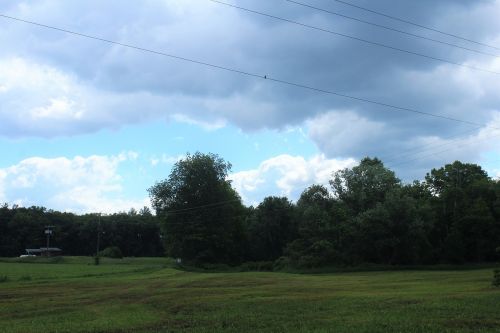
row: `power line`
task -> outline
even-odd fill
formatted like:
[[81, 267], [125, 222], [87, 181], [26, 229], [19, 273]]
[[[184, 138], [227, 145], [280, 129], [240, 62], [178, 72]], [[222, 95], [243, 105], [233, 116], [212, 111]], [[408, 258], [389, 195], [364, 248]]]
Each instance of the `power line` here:
[[461, 49], [472, 52], [497, 58], [500, 57], [499, 55], [478, 50], [439, 40], [427, 37], [413, 33], [391, 27], [376, 23], [350, 16], [311, 5], [293, 0], [283, 0], [300, 6], [301, 6], [323, 12], [340, 17], [373, 26], [402, 34], [421, 39], [445, 45], [452, 47]]
[[462, 135], [467, 134], [474, 132], [481, 127], [477, 127], [460, 133], [442, 138], [441, 139], [449, 140], [450, 139], [457, 138], [450, 142], [438, 145], [438, 146], [434, 143], [427, 144], [417, 147], [406, 150], [402, 152], [386, 155], [383, 162], [390, 162], [398, 159], [402, 155], [404, 156], [416, 153], [424, 152], [429, 149], [424, 149], [427, 147], [435, 148], [445, 146], [451, 144], [456, 141], [460, 140]]
[[470, 145], [475, 143], [478, 141], [500, 137], [500, 135], [496, 134], [498, 135], [494, 135], [487, 137], [483, 138], [479, 138], [463, 144], [459, 147], [455, 147], [443, 150], [425, 155], [421, 156], [408, 160], [400, 161], [400, 162], [387, 165], [388, 168], [392, 168], [395, 166], [397, 166], [409, 163], [420, 160], [424, 158], [436, 155], [440, 155], [440, 154]]
[[341, 33], [331, 30], [307, 24], [296, 21], [273, 15], [239, 6], [216, 0], [206, 0], [208, 1], [251, 13], [258, 15], [293, 24], [310, 29], [353, 40], [371, 45], [396, 51], [440, 62], [451, 64], [457, 66], [498, 75], [500, 75], [500, 72], [498, 72], [474, 66], [464, 64], [453, 61], [416, 52], [385, 44]]
[[26, 20], [2, 14], [0, 14], [0, 17], [37, 26], [62, 32], [85, 38], [99, 41], [140, 51], [196, 64], [242, 75], [266, 80], [284, 85], [290, 86], [320, 93], [331, 95], [365, 103], [384, 107], [394, 111], [402, 111], [421, 115], [465, 124], [477, 127], [482, 127], [486, 125], [466, 120], [437, 114], [426, 112], [411, 108], [399, 106], [355, 96], [315, 87], [304, 84], [294, 82], [271, 77], [271, 76], [253, 73], [246, 71], [193, 59], [155, 50], [102, 38], [57, 27]]
[[215, 208], [218, 206], [224, 205], [235, 202], [239, 202], [241, 200], [239, 199], [231, 199], [233, 200], [229, 200], [211, 203], [198, 206], [191, 207], [183, 209], [174, 210], [168, 211], [163, 212], [163, 213], [175, 215], [175, 214], [193, 210], [195, 210], [203, 208]]
[[475, 44], [484, 46], [498, 50], [500, 50], [500, 48], [487, 44], [480, 42], [464, 37], [454, 34], [442, 31], [432, 27], [426, 26], [401, 18], [378, 11], [377, 11], [364, 7], [346, 1], [340, 0], [331, 0], [333, 1], [365, 11], [391, 19], [421, 28], [426, 30], [436, 32], [448, 36], [463, 40]]

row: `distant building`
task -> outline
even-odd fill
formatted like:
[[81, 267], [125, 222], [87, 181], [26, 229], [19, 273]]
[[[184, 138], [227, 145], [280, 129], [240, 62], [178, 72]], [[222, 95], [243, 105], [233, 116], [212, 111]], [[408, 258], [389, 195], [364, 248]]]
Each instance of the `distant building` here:
[[51, 256], [56, 256], [61, 255], [62, 251], [63, 250], [59, 248], [55, 248], [49, 247], [50, 248], [44, 247], [40, 247], [42, 248], [34, 249], [25, 249], [27, 255], [32, 255]]

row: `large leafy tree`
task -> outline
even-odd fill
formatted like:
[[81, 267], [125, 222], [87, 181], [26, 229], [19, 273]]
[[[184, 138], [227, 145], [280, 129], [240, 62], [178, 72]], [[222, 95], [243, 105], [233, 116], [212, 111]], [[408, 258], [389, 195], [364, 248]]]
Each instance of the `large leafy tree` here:
[[218, 156], [213, 154], [195, 153], [186, 157], [175, 164], [168, 178], [158, 183], [149, 189], [152, 204], [157, 214], [162, 220], [162, 228], [167, 254], [195, 264], [214, 263], [237, 263], [241, 258], [243, 232], [241, 223], [243, 208], [240, 198], [227, 179], [231, 165]]
[[335, 173], [333, 178], [330, 182], [335, 195], [341, 201], [346, 204], [353, 214], [358, 214], [375, 207], [379, 203], [383, 202], [387, 193], [393, 189], [401, 186], [400, 181], [395, 175], [395, 173], [385, 167], [381, 160], [367, 157], [362, 160], [359, 165], [350, 169], [346, 168]]
[[293, 264], [300, 267], [315, 267], [334, 262], [336, 259], [336, 250], [340, 245], [340, 220], [334, 217], [337, 204], [333, 199], [325, 186], [321, 185], [312, 185], [302, 193], [297, 203], [295, 218], [298, 229], [298, 238], [289, 244], [285, 252], [290, 258]]
[[496, 218], [496, 205], [498, 198], [495, 188], [495, 182], [490, 179], [485, 171], [478, 165], [456, 161], [440, 168], [431, 170], [426, 176], [425, 180], [426, 184], [434, 196], [432, 201], [437, 220], [433, 231], [434, 247], [439, 248], [444, 255], [444, 260], [458, 263], [466, 261], [482, 261], [494, 258], [495, 243], [500, 240], [500, 227]]
[[263, 201], [253, 212], [252, 217], [248, 224], [250, 247], [250, 258], [253, 260], [274, 260], [282, 256], [285, 245], [296, 237], [296, 228], [293, 222], [293, 204], [285, 197], [272, 197], [265, 197]]
[[478, 182], [490, 181], [488, 175], [480, 166], [475, 164], [463, 163], [459, 161], [456, 161], [451, 164], [448, 164], [438, 169], [432, 169], [431, 172], [426, 175], [425, 180], [428, 185], [436, 195], [441, 195], [451, 190], [460, 189], [464, 189]]
[[417, 200], [408, 195], [404, 189], [396, 189], [387, 194], [384, 203], [378, 203], [375, 207], [360, 214], [355, 220], [355, 240], [354, 247], [363, 261], [391, 264], [413, 264], [421, 262], [428, 262], [432, 260], [432, 249], [426, 235], [430, 227], [425, 215], [425, 210], [419, 209]]

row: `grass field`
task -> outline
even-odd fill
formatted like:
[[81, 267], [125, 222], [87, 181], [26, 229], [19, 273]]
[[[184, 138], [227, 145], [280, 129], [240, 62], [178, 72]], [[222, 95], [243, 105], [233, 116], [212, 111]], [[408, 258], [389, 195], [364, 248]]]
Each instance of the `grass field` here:
[[91, 266], [91, 258], [66, 258], [55, 263], [45, 262], [20, 263], [15, 260], [0, 260], [0, 328], [0, 332], [281, 332], [500, 332], [500, 289], [491, 287], [492, 269], [449, 271], [412, 271], [366, 272], [306, 275], [279, 273], [206, 273], [181, 271], [173, 268], [170, 260], [162, 258], [146, 258], [115, 260], [104, 260], [100, 266]]

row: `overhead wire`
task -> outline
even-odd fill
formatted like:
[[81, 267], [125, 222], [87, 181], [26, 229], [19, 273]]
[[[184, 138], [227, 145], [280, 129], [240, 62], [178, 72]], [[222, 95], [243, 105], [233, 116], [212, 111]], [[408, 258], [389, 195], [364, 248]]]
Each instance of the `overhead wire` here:
[[[95, 36], [85, 34], [57, 27], [26, 20], [11, 16], [0, 14], [1, 17], [16, 21], [22, 22], [49, 29], [51, 29], [77, 36], [95, 40], [141, 51], [168, 57], [179, 60], [193, 63], [217, 69], [266, 80], [287, 85], [336, 96], [389, 108], [389, 109], [410, 112], [418, 114], [466, 124], [478, 127], [486, 126], [485, 125], [461, 119], [421, 111], [413, 109], [389, 104], [335, 92], [302, 84], [274, 78], [266, 75], [257, 74], [245, 71], [201, 61], [150, 49], [134, 45], [119, 42]], [[202, 207], [193, 207], [185, 209], [179, 210], [176, 212], [187, 211], [202, 208]], [[223, 204], [219, 202], [205, 205], [203, 207], [208, 207]], [[173, 214], [177, 211], [170, 211], [169, 213]], [[214, 0], [208, 0], [215, 2], [221, 2]]]
[[283, 0], [290, 3], [322, 12], [332, 15], [355, 21], [361, 23], [373, 26], [390, 31], [395, 32], [416, 38], [452, 47], [488, 56], [495, 58], [500, 57], [499, 55], [470, 48], [440, 40], [409, 32], [395, 28], [365, 20], [351, 16], [336, 12], [323, 8], [315, 6], [305, 3], [293, 0]]
[[229, 7], [243, 11], [266, 17], [296, 25], [310, 29], [353, 40], [367, 44], [400, 52], [420, 57], [439, 62], [450, 64], [456, 66], [497, 75], [500, 75], [500, 72], [495, 71], [479, 67], [469, 65], [450, 60], [412, 51], [382, 43], [377, 42], [354, 36], [315, 26], [303, 23], [293, 20], [251, 9], [235, 5], [218, 0], [206, 0], [208, 1]]
[[394, 20], [418, 27], [426, 30], [435, 32], [444, 35], [455, 38], [472, 43], [479, 45], [484, 46], [498, 50], [500, 50], [500, 48], [498, 47], [474, 40], [466, 37], [460, 36], [456, 34], [450, 33], [431, 27], [408, 20], [378, 11], [361, 6], [344, 0], [331, 0], [333, 1], [374, 14], [388, 18]]
[[440, 137], [440, 139], [448, 140], [453, 139], [451, 142], [440, 144], [436, 146], [436, 143], [429, 143], [421, 146], [408, 149], [401, 152], [395, 153], [389, 155], [385, 155], [384, 162], [389, 162], [397, 159], [403, 156], [418, 153], [429, 150], [425, 147], [429, 147], [431, 149], [448, 145], [461, 139], [464, 134], [472, 133], [476, 131], [482, 127], [478, 127], [471, 130], [464, 131], [450, 136], [444, 137]]
[[474, 139], [469, 142], [464, 143], [459, 146], [431, 153], [421, 156], [413, 158], [414, 159], [404, 160], [399, 162], [386, 165], [386, 167], [391, 168], [420, 160], [424, 158], [441, 154], [467, 146], [477, 143], [477, 141], [489, 140], [490, 139], [500, 137], [500, 133], [495, 135], [487, 136], [488, 137]]
[[219, 65], [160, 51], [107, 39], [70, 30], [6, 15], [0, 13], [0, 17], [15, 21], [33, 25], [44, 28], [50, 29], [85, 38], [133, 49], [139, 51], [166, 57], [177, 60], [191, 63], [229, 72], [231, 72], [250, 77], [261, 79], [289, 86], [320, 93], [339, 97], [365, 103], [380, 106], [395, 111], [399, 111], [413, 113], [434, 118], [461, 123], [476, 127], [482, 127], [486, 125], [471, 121], [443, 115], [423, 111], [407, 107], [400, 106], [360, 97], [350, 95], [338, 92], [294, 82], [272, 77], [266, 74], [258, 74], [225, 66]]
[[163, 213], [175, 215], [175, 214], [197, 209], [206, 208], [217, 208], [218, 206], [241, 201], [238, 199], [231, 199], [233, 200], [229, 200], [211, 203], [198, 206], [196, 206], [188, 208], [174, 210], [170, 210], [163, 212]]

